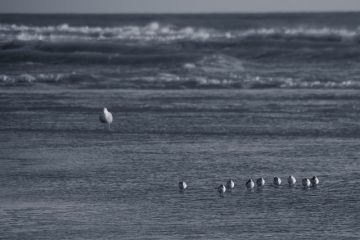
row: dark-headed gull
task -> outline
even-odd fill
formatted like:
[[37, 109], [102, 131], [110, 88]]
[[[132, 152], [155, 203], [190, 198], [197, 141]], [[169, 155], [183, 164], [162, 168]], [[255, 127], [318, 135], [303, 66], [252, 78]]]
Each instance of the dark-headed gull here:
[[319, 184], [319, 179], [315, 176], [313, 176], [310, 181], [312, 182], [310, 183], [314, 186], [315, 186]]
[[311, 183], [309, 179], [308, 178], [304, 178], [303, 180], [302, 178], [302, 184], [305, 188], [310, 187]]
[[274, 177], [273, 183], [275, 183], [273, 184], [277, 186], [281, 185], [281, 178], [277, 177]]
[[226, 184], [226, 188], [230, 190], [231, 190], [232, 188], [233, 190], [235, 185], [233, 180], [232, 179], [228, 180], [228, 182]]
[[226, 188], [225, 185], [221, 184], [221, 185], [217, 187], [217, 189], [220, 195], [221, 193], [221, 195], [226, 192]]
[[296, 182], [296, 178], [294, 176], [290, 175], [288, 178], [288, 184], [291, 186], [295, 184]]
[[261, 187], [265, 185], [265, 181], [264, 178], [260, 177], [262, 178], [258, 178], [256, 181], [258, 187]]
[[245, 183], [247, 184], [245, 184], [248, 189], [250, 189], [254, 188], [255, 184], [253, 180], [251, 179], [250, 179]]
[[183, 191], [187, 188], [187, 186], [186, 182], [182, 181], [180, 181], [178, 185], [180, 190]]

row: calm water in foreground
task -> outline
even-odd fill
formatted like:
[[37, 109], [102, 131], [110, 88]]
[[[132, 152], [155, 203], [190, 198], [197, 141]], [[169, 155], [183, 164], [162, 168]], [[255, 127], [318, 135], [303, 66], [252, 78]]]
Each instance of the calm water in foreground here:
[[[360, 95], [358, 90], [280, 90], [276, 89], [252, 90], [80, 90], [53, 89], [47, 90], [9, 88], [1, 90], [0, 97], [0, 227], [0, 239], [251, 239], [359, 239], [360, 153]], [[285, 184], [275, 189], [271, 184], [273, 176], [281, 176], [284, 182], [289, 174], [295, 175], [299, 183], [303, 177], [319, 176], [320, 184], [317, 188], [304, 189], [298, 184], [292, 189]], [[107, 106], [113, 113], [115, 120], [110, 133], [99, 123], [98, 116], [103, 106]], [[235, 179], [236, 189], [220, 198], [214, 188], [230, 178]], [[267, 182], [264, 189], [245, 190], [245, 179], [263, 176]], [[185, 193], [180, 193], [177, 186], [178, 180], [185, 180], [189, 187]]]

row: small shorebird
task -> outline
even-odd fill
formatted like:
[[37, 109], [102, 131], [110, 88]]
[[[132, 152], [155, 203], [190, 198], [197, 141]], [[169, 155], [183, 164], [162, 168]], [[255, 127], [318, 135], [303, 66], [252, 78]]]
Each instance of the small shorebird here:
[[281, 184], [281, 179], [278, 177], [274, 177], [273, 182], [276, 186], [282, 185]]
[[226, 192], [226, 188], [222, 183], [221, 185], [217, 187], [217, 189], [220, 195], [221, 193], [221, 195]]
[[260, 177], [262, 178], [258, 178], [256, 181], [257, 186], [260, 187], [264, 186], [265, 185], [265, 181], [264, 178]]
[[294, 176], [290, 175], [288, 178], [288, 184], [291, 186], [295, 184], [296, 182], [296, 178]]
[[255, 184], [253, 180], [251, 179], [250, 179], [245, 183], [247, 184], [245, 184], [248, 189], [250, 189], [254, 188]]
[[232, 188], [233, 190], [235, 185], [233, 180], [231, 179], [227, 181], [226, 185], [226, 189], [230, 190], [231, 192]]
[[105, 123], [108, 124], [108, 128], [110, 131], [110, 125], [113, 121], [113, 118], [112, 113], [107, 110], [107, 108], [104, 108], [102, 113], [100, 114], [99, 119], [101, 123]]
[[187, 186], [186, 182], [182, 181], [181, 180], [178, 184], [180, 191], [184, 191], [187, 187]]
[[309, 179], [308, 178], [304, 178], [303, 180], [302, 178], [302, 184], [305, 188], [310, 187], [311, 183]]
[[314, 186], [315, 186], [319, 184], [319, 179], [315, 176], [313, 176], [310, 181], [312, 182], [310, 183]]

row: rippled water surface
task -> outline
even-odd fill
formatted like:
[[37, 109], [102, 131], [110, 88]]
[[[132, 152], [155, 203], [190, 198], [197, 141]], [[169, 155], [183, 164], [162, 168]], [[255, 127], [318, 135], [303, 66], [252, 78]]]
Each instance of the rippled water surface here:
[[[1, 89], [0, 96], [0, 222], [0, 239], [296, 239], [359, 239], [360, 186], [359, 141], [360, 97], [358, 90], [282, 90], [276, 89], [254, 90], [115, 90]], [[114, 122], [109, 133], [98, 120], [98, 115], [104, 105], [114, 114]], [[285, 184], [288, 174], [296, 175], [298, 183], [293, 189], [284, 184], [276, 188], [271, 184], [273, 176], [280, 176]], [[245, 181], [249, 178], [264, 177], [267, 182], [263, 189], [245, 190]], [[230, 179], [235, 179], [235, 190], [220, 197], [214, 188]], [[319, 176], [320, 184], [317, 188], [304, 189], [300, 186], [301, 178]], [[188, 182], [188, 190], [180, 194], [177, 186], [179, 179]]]

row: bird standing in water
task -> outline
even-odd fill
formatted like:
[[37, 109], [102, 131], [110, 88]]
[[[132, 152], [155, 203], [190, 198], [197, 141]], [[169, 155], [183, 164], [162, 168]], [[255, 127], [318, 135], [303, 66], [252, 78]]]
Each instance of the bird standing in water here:
[[108, 124], [108, 128], [110, 131], [110, 126], [113, 121], [113, 118], [112, 113], [107, 110], [107, 108], [104, 108], [102, 113], [101, 113], [99, 118], [100, 122]]
[[245, 183], [247, 184], [245, 184], [248, 189], [250, 189], [254, 188], [255, 184], [253, 180], [251, 179], [250, 179]]
[[281, 178], [277, 177], [274, 177], [273, 181], [275, 186], [280, 186], [281, 184]]
[[315, 176], [313, 176], [310, 180], [312, 185], [315, 186], [319, 184], [319, 179]]
[[186, 182], [182, 181], [181, 180], [178, 184], [180, 191], [184, 191], [187, 187], [187, 186]]
[[293, 186], [296, 182], [296, 178], [294, 176], [290, 175], [288, 178], [288, 182], [289, 186]]
[[229, 182], [226, 183], [226, 190], [227, 188], [230, 192], [233, 188], [234, 190], [234, 187], [235, 185], [233, 180], [231, 179], [227, 181]]
[[264, 186], [265, 185], [265, 181], [264, 178], [260, 177], [262, 178], [258, 178], [256, 181], [257, 186], [260, 187]]
[[224, 196], [222, 195], [226, 192], [226, 188], [225, 185], [221, 184], [221, 185], [217, 187], [218, 193], [221, 195], [219, 196]]
[[308, 178], [304, 178], [302, 181], [302, 184], [304, 188], [307, 188], [311, 186], [311, 182]]

